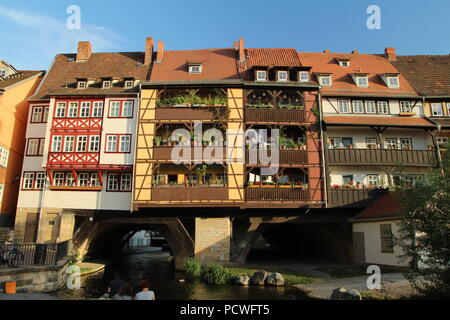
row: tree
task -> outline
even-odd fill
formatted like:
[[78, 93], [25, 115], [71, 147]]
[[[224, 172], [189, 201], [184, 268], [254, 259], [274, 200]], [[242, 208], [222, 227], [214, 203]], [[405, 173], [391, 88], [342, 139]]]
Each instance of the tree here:
[[404, 275], [416, 289], [422, 294], [430, 296], [449, 296], [450, 292], [450, 152], [448, 147], [442, 158], [442, 168], [433, 169], [422, 179], [416, 181], [415, 185], [404, 185], [399, 188], [398, 193], [402, 206], [402, 217], [399, 227], [399, 233], [396, 237], [396, 244], [402, 248], [404, 253], [400, 258], [404, 261], [410, 261], [411, 269]]

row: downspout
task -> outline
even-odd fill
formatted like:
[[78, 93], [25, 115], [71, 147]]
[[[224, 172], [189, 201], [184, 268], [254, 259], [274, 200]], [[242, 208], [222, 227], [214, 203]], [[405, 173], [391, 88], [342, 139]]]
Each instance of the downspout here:
[[136, 165], [138, 141], [139, 120], [140, 116], [140, 108], [141, 96], [142, 84], [139, 84], [139, 91], [137, 95], [138, 100], [137, 107], [137, 112], [134, 113], [138, 116], [136, 116], [135, 129], [134, 150], [133, 163], [133, 172], [132, 189], [131, 196], [132, 196], [130, 204], [130, 213], [133, 214], [134, 210], [134, 202], [135, 190], [136, 178], [135, 180], [136, 172]]
[[320, 85], [319, 88], [318, 100], [319, 116], [319, 126], [321, 143], [322, 159], [323, 178], [324, 188], [324, 196], [325, 206], [327, 209], [328, 205], [328, 186], [326, 166], [325, 159], [325, 145], [326, 141], [324, 141], [323, 127], [322, 123], [323, 119], [322, 98], [321, 91], [322, 87]]

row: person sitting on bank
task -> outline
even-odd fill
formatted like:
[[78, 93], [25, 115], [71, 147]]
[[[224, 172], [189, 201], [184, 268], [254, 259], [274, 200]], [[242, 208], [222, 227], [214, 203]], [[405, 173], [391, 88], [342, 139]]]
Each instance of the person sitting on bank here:
[[150, 291], [150, 285], [148, 280], [142, 280], [139, 285], [141, 289], [141, 291], [136, 294], [134, 300], [155, 300], [155, 295], [153, 291]]
[[108, 288], [108, 292], [111, 297], [115, 296], [119, 291], [119, 290], [125, 286], [125, 282], [120, 279], [120, 274], [117, 272], [114, 273], [114, 278], [109, 284]]
[[127, 284], [124, 285], [124, 286], [120, 288], [118, 292], [111, 298], [114, 300], [132, 300], [131, 287]]

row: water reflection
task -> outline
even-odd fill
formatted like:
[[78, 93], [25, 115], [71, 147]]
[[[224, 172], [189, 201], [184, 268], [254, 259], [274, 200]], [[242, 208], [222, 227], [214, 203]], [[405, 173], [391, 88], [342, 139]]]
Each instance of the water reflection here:
[[107, 287], [109, 282], [113, 277], [113, 273], [117, 271], [121, 274], [121, 278], [132, 286], [136, 293], [138, 290], [137, 285], [141, 279], [149, 279], [151, 286], [151, 290], [155, 291], [157, 300], [282, 300], [289, 296], [294, 296], [298, 299], [305, 299], [300, 291], [292, 287], [244, 287], [232, 285], [223, 286], [209, 285], [199, 282], [189, 282], [181, 283], [177, 280], [183, 279], [183, 273], [175, 272], [174, 267], [173, 258], [166, 252], [159, 251], [147, 253], [123, 256], [117, 261], [106, 266], [105, 270], [95, 274], [82, 277], [80, 290], [75, 290], [63, 289], [54, 294], [60, 298], [70, 300], [98, 298], [107, 292]]

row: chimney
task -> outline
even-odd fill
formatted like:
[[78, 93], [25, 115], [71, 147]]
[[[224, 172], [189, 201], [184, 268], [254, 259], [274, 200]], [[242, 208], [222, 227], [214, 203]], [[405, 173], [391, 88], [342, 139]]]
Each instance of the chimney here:
[[164, 52], [164, 42], [162, 41], [158, 41], [157, 46], [157, 54], [155, 63], [161, 63], [163, 58]]
[[242, 62], [246, 60], [245, 55], [244, 39], [240, 37], [238, 46], [239, 58], [239, 62]]
[[396, 55], [396, 51], [395, 48], [391, 47], [389, 48], [385, 48], [385, 54], [388, 60], [391, 61], [396, 61], [397, 59]]
[[90, 42], [88, 41], [80, 41], [78, 44], [77, 56], [76, 57], [76, 62], [80, 62], [87, 61], [89, 58], [92, 52], [92, 46]]
[[233, 47], [237, 52], [239, 45], [238, 41], [234, 41], [233, 43]]
[[144, 60], [144, 64], [147, 65], [151, 64], [153, 55], [154, 41], [152, 37], [147, 37], [146, 39], [145, 56]]
[[359, 51], [358, 50], [354, 50], [353, 49], [352, 54], [357, 55], [359, 54]]
[[322, 52], [326, 54], [328, 54], [332, 52], [328, 49], [327, 49]]

